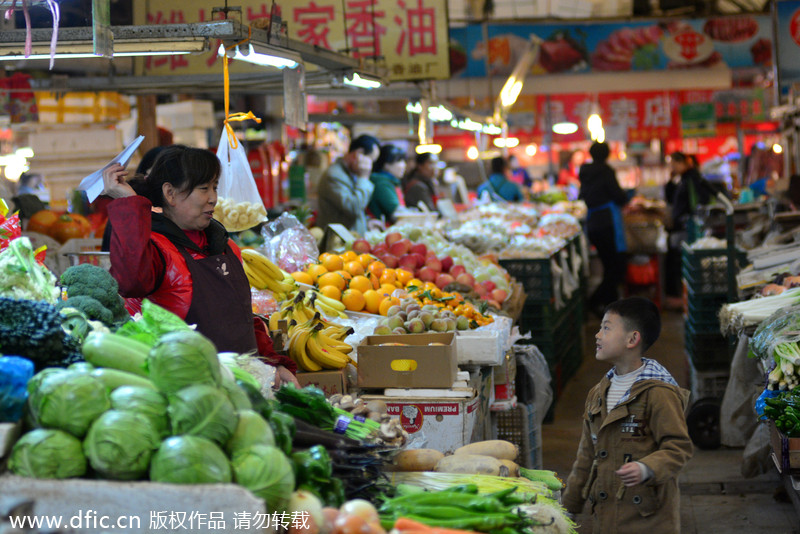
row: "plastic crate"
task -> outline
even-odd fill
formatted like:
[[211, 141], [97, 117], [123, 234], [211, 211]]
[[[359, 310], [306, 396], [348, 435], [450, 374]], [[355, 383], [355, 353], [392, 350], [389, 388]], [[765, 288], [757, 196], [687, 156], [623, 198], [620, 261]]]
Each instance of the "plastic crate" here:
[[732, 348], [727, 339], [719, 333], [695, 333], [689, 328], [685, 328], [685, 346], [691, 362], [698, 371], [711, 371], [724, 370], [729, 368], [732, 357]]
[[505, 411], [497, 412], [492, 412], [493, 428], [493, 438], [508, 441], [518, 446], [519, 454], [515, 461], [518, 465], [532, 469], [541, 469], [542, 463], [541, 438], [541, 427], [536, 425], [535, 410], [533, 405], [518, 403], [515, 407]]
[[720, 325], [719, 320], [716, 314], [694, 314], [690, 311], [687, 315], [684, 316], [686, 326], [696, 333], [709, 334], [720, 332]]
[[728, 288], [726, 263], [723, 263], [721, 270], [704, 271], [692, 273], [684, 268], [682, 272], [682, 278], [686, 281], [688, 290], [696, 294], [719, 294], [726, 293]]
[[[690, 291], [697, 294], [726, 293], [728, 288], [727, 249], [693, 249], [684, 242], [682, 250], [682, 274]], [[733, 273], [738, 273], [739, 267], [746, 264], [746, 253], [737, 249], [735, 253], [736, 265]]]
[[730, 374], [729, 370], [711, 371], [701, 371], [697, 370], [690, 358], [689, 363], [689, 373], [691, 397], [692, 402], [707, 398], [711, 398], [722, 399], [728, 384]]
[[550, 300], [553, 296], [553, 275], [551, 267], [551, 258], [514, 259], [500, 259], [499, 263], [510, 275], [522, 284], [525, 291], [529, 298], [544, 300]]

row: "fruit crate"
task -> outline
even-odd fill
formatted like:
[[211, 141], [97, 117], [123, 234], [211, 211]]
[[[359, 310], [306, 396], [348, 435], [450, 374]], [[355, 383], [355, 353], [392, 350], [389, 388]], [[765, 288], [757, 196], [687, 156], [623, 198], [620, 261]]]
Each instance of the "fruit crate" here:
[[551, 267], [551, 257], [545, 258], [505, 259], [499, 259], [499, 264], [514, 278], [521, 283], [529, 299], [550, 300], [553, 296], [553, 273]]
[[519, 454], [516, 460], [517, 465], [531, 469], [542, 469], [541, 427], [536, 424], [535, 409], [533, 405], [518, 403], [515, 407], [505, 411], [492, 412], [493, 426], [493, 439], [499, 439], [511, 442], [519, 447]]
[[728, 384], [730, 374], [729, 370], [711, 371], [701, 371], [697, 369], [689, 358], [689, 376], [691, 396], [692, 402], [708, 398], [722, 399]]
[[691, 362], [698, 371], [715, 371], [728, 369], [732, 358], [732, 352], [733, 348], [727, 338], [718, 333], [694, 333], [690, 327], [685, 327], [685, 347], [686, 351], [689, 355]]
[[[713, 249], [693, 249], [686, 243], [682, 244], [682, 273], [691, 292], [699, 294], [718, 293], [727, 293], [728, 286], [727, 257], [727, 249], [723, 248]], [[747, 257], [745, 252], [737, 249], [735, 253], [736, 267], [735, 272], [738, 272], [739, 268], [747, 263]]]

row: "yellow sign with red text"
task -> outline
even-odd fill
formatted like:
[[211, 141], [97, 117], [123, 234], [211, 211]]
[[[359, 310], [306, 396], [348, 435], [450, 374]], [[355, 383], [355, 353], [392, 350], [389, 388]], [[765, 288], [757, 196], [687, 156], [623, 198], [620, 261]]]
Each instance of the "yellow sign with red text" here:
[[[385, 67], [388, 80], [401, 81], [449, 78], [449, 44], [446, 0], [293, 0], [279, 4], [281, 18], [286, 24], [290, 38], [323, 48], [344, 53], [363, 60], [366, 65]], [[165, 3], [148, 0], [136, 0], [134, 6], [134, 24], [168, 24], [202, 22], [220, 18], [221, 14], [212, 17], [212, 9], [220, 4], [219, 0], [175, 0]], [[206, 74], [216, 72], [221, 64], [216, 52], [220, 43], [212, 43], [212, 50], [201, 55], [156, 56], [144, 58], [143, 75], [173, 75]], [[257, 0], [240, 0], [235, 3], [241, 6], [241, 23], [246, 24], [269, 19], [272, 2]], [[233, 61], [232, 72], [256, 72], [258, 67], [250, 65], [237, 65]], [[230, 13], [231, 18], [238, 19], [238, 13]]]

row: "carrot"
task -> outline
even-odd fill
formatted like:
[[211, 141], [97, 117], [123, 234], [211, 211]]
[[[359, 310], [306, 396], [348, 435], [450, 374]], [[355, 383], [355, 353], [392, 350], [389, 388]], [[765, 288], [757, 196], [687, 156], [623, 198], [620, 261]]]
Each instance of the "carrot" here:
[[395, 523], [394, 528], [400, 531], [404, 534], [474, 534], [474, 531], [468, 531], [452, 529], [433, 527], [424, 524], [404, 517], [399, 517]]

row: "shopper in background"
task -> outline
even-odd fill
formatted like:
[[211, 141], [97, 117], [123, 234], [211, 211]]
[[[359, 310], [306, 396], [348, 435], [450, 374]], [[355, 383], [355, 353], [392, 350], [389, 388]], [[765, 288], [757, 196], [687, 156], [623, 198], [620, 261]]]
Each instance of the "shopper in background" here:
[[602, 263], [603, 273], [602, 281], [588, 300], [589, 309], [599, 316], [604, 307], [619, 298], [618, 287], [624, 279], [627, 264], [626, 255], [627, 248], [621, 208], [627, 204], [628, 196], [618, 183], [614, 169], [606, 163], [611, 151], [607, 144], [595, 142], [589, 149], [592, 161], [582, 166], [579, 173], [580, 190], [579, 197], [586, 203], [588, 210], [586, 226], [589, 240], [595, 248]]
[[490, 167], [490, 177], [476, 189], [479, 198], [487, 194], [495, 201], [499, 201], [518, 202], [524, 200], [523, 195], [518, 185], [511, 181], [512, 170], [507, 160], [503, 157], [496, 157], [491, 160]]
[[316, 225], [324, 229], [330, 224], [338, 223], [362, 236], [367, 232], [367, 219], [366, 210], [372, 196], [374, 187], [370, 179], [372, 168], [380, 153], [380, 142], [374, 136], [362, 135], [351, 141], [348, 152], [328, 167], [319, 180], [317, 191], [318, 195], [319, 210]]
[[[136, 191], [126, 180], [127, 172], [117, 163], [103, 171], [104, 193], [114, 199], [108, 209], [112, 232], [110, 242], [111, 275], [118, 281], [120, 294], [126, 298], [126, 307], [132, 313], [140, 310], [142, 299], [146, 298], [179, 316], [212, 341], [219, 352], [255, 353], [276, 368], [276, 383], [297, 382], [293, 374], [297, 367], [287, 358], [275, 353], [264, 321], [253, 315], [249, 282], [243, 269], [239, 250], [220, 223], [213, 219], [220, 169], [219, 159], [209, 151], [177, 145], [166, 148], [156, 159], [148, 175], [133, 181]], [[153, 212], [154, 207], [162, 208], [160, 213]]]
[[579, 186], [579, 171], [585, 160], [585, 155], [580, 149], [567, 154], [569, 155], [565, 158], [562, 157], [562, 162], [557, 181], [557, 185], [562, 186]]
[[424, 153], [416, 155], [415, 166], [403, 181], [403, 189], [405, 205], [410, 208], [417, 208], [420, 201], [426, 206], [429, 211], [436, 211], [436, 201], [437, 197], [436, 188], [436, 177], [438, 173], [439, 158], [434, 154], [430, 153]]
[[519, 164], [518, 158], [514, 155], [510, 155], [508, 159], [508, 163], [511, 170], [511, 180], [522, 187], [520, 188], [527, 191], [533, 185], [533, 181], [526, 169]]
[[562, 499], [563, 504], [570, 514], [580, 514], [586, 501], [590, 501], [594, 533], [680, 534], [680, 496], [677, 477], [694, 452], [684, 416], [690, 393], [682, 388], [658, 361], [642, 357], [659, 337], [661, 329], [660, 313], [654, 303], [647, 299], [636, 297], [616, 301], [607, 307], [596, 338], [596, 359], [614, 366], [590, 391], [586, 399], [583, 428], [576, 460], [568, 477]]
[[386, 224], [391, 226], [395, 221], [394, 214], [400, 203], [397, 189], [401, 186], [401, 181], [407, 166], [405, 151], [394, 145], [386, 144], [381, 147], [379, 156], [373, 166], [372, 173], [370, 179], [374, 186], [374, 190], [368, 206], [369, 211], [372, 216], [379, 219], [384, 219]]

